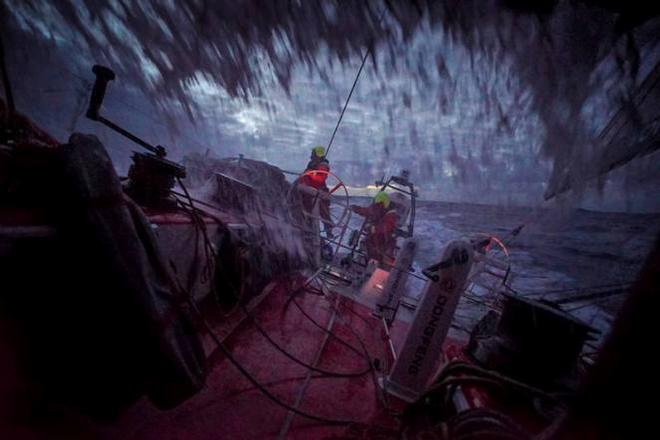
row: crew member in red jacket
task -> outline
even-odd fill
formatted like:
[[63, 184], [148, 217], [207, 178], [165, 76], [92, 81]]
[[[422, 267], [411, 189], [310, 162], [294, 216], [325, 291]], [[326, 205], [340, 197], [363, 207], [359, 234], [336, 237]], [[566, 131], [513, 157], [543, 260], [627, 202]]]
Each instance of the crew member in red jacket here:
[[[317, 146], [312, 149], [310, 160], [301, 179], [302, 184], [313, 188], [326, 195], [330, 194], [326, 182], [330, 169], [329, 162], [325, 157], [325, 148], [322, 146]], [[333, 225], [330, 213], [330, 202], [329, 198], [318, 198], [319, 214], [323, 222], [326, 235], [329, 239], [333, 237], [332, 232]], [[315, 196], [303, 195], [303, 201], [304, 207], [307, 212], [311, 212], [315, 201]]]
[[368, 234], [365, 243], [368, 258], [382, 262], [384, 258], [392, 253], [395, 245], [395, 238], [394, 234], [399, 220], [397, 213], [394, 209], [390, 209], [390, 199], [387, 193], [380, 191], [374, 198], [372, 203], [368, 207], [364, 207], [356, 205], [351, 205], [351, 210], [366, 218]]

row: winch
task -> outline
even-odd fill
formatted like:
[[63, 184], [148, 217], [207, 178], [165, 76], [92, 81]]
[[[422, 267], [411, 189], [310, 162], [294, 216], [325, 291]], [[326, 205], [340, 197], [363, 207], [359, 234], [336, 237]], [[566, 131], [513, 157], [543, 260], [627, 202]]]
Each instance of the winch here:
[[107, 67], [96, 65], [91, 68], [96, 77], [92, 91], [86, 117], [92, 120], [100, 122], [149, 151], [150, 153], [135, 152], [132, 157], [133, 163], [128, 172], [129, 180], [126, 191], [136, 202], [145, 207], [170, 210], [176, 208], [176, 201], [171, 197], [170, 192], [178, 179], [186, 177], [185, 167], [169, 160], [165, 159], [167, 153], [164, 147], [160, 145], [153, 146], [99, 114], [99, 111], [104, 98], [108, 82], [115, 79], [115, 73]]

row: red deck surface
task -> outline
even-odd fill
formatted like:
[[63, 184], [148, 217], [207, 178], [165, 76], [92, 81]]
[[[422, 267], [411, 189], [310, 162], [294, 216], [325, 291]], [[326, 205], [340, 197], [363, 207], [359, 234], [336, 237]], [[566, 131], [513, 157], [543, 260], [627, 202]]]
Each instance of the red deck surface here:
[[[205, 389], [182, 405], [170, 411], [158, 411], [146, 400], [138, 402], [107, 433], [111, 438], [132, 439], [247, 439], [277, 438], [287, 416], [288, 411], [276, 405], [251, 384], [224, 356], [219, 354], [211, 357], [210, 371]], [[298, 409], [327, 418], [394, 426], [380, 404], [372, 373], [355, 378], [320, 377], [315, 373]], [[261, 383], [282, 400], [290, 404], [294, 404], [308, 369], [291, 361], [275, 349], [256, 329], [248, 317], [225, 341], [237, 360]], [[292, 303], [285, 309], [287, 294], [281, 285], [272, 291], [252, 313], [272, 338], [288, 351], [303, 361], [311, 363], [326, 333], [314, 325]], [[370, 310], [345, 298], [332, 331], [358, 349], [360, 345], [348, 326], [361, 335], [371, 357], [383, 359], [385, 346], [381, 336], [380, 321], [370, 316]], [[367, 366], [366, 360], [331, 338], [322, 353], [317, 368], [344, 373], [364, 370]], [[347, 427], [326, 425], [296, 415], [285, 438], [301, 439], [322, 438], [343, 433]], [[331, 315], [330, 303], [323, 297], [307, 293], [298, 296], [299, 304], [324, 327]]]

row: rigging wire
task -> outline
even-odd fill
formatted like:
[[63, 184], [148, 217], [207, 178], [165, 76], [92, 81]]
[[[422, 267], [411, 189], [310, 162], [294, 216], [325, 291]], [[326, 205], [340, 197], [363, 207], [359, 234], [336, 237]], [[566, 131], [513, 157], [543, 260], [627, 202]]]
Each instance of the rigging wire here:
[[346, 100], [343, 107], [338, 120], [336, 124], [325, 152], [325, 157], [327, 158], [334, 141], [337, 132], [342, 120], [347, 107], [349, 103], [356, 86], [369, 54], [370, 54], [371, 48], [370, 46], [363, 56], [361, 64]]
[[[362, 71], [366, 63], [368, 57], [372, 50], [374, 42], [373, 38], [363, 57], [359, 68], [349, 93], [343, 107], [336, 124], [325, 152], [326, 159], [334, 142], [335, 137], [344, 115], [351, 98], [359, 79]], [[377, 24], [380, 24], [384, 16], [386, 9], [384, 6], [377, 21]]]

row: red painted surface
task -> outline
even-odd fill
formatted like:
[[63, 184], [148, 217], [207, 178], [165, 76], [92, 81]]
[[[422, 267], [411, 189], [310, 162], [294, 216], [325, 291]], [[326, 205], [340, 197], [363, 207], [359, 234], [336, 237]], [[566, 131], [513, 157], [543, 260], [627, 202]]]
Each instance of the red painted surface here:
[[[510, 416], [518, 423], [530, 432], [540, 432], [543, 428], [547, 426], [547, 421], [541, 419], [537, 412], [531, 408], [529, 399], [521, 399], [519, 395], [511, 394], [504, 392], [497, 392], [502, 390], [500, 390], [478, 385], [474, 385], [464, 384], [461, 388], [467, 401], [471, 408], [487, 408], [494, 409]], [[469, 356], [465, 353], [464, 348], [460, 343], [450, 342], [445, 344], [444, 351], [448, 361], [456, 361], [469, 363], [473, 363]]]
[[[112, 438], [133, 439], [251, 439], [276, 438], [284, 422], [287, 411], [273, 403], [247, 381], [224, 356], [216, 356], [204, 390], [172, 411], [157, 411], [145, 400], [133, 406], [108, 433]], [[328, 418], [347, 419], [365, 423], [392, 424], [379, 403], [371, 373], [357, 378], [313, 378], [300, 407], [304, 411]], [[294, 402], [307, 371], [278, 352], [255, 329], [247, 318], [226, 341], [236, 359], [273, 393], [290, 404]], [[263, 328], [288, 351], [306, 362], [311, 362], [324, 336], [324, 332], [315, 326], [292, 304], [285, 308], [287, 294], [283, 288], [276, 288], [253, 312]], [[358, 348], [359, 344], [349, 327], [362, 336], [372, 358], [383, 358], [386, 347], [381, 339], [379, 321], [371, 317], [369, 310], [346, 299], [332, 332]], [[365, 360], [330, 338], [317, 367], [338, 372], [353, 372], [363, 370], [366, 366]], [[322, 438], [343, 432], [345, 427], [328, 426], [296, 416], [286, 437], [297, 439]], [[299, 304], [324, 327], [330, 315], [329, 302], [311, 293], [298, 296]]]
[[[481, 387], [467, 384], [461, 386], [461, 388], [467, 401], [471, 408], [476, 408], [489, 407], [493, 405], [492, 400], [488, 392]], [[445, 345], [444, 352], [448, 362], [455, 361], [472, 363], [468, 355], [464, 351], [464, 345], [454, 342], [450, 342]]]

